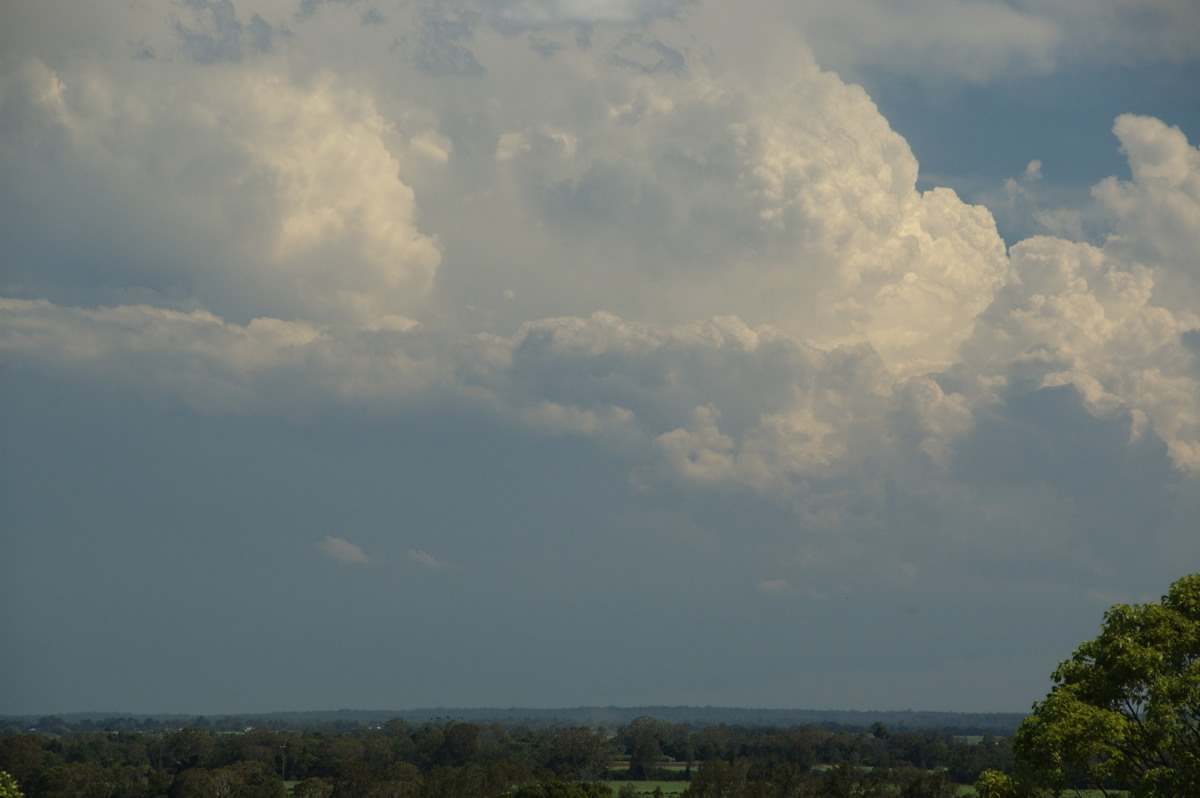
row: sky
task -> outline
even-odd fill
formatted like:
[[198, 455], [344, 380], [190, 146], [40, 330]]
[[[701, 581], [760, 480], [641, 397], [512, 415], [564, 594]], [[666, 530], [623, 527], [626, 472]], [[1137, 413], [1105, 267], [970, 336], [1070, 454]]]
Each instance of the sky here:
[[0, 8], [0, 636], [0, 713], [248, 713], [286, 710], [679, 705], [1021, 712], [1047, 693], [1054, 665], [1096, 632], [1110, 604], [1154, 601], [1200, 561], [1200, 5], [1190, 0], [739, 0], [175, 0], [15, 0]]

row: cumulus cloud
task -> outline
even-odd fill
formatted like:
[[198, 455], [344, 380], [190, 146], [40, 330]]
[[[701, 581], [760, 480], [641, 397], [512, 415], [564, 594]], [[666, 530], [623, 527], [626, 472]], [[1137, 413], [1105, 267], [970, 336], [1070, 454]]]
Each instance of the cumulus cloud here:
[[[6, 182], [27, 199], [4, 221], [9, 282], [26, 293], [85, 303], [148, 298], [178, 307], [194, 305], [247, 320], [256, 315], [365, 322], [418, 309], [429, 290], [441, 256], [436, 241], [416, 228], [414, 194], [400, 176], [408, 148], [367, 95], [322, 72], [301, 85], [254, 67], [232, 72], [161, 70], [146, 64], [146, 83], [134, 94], [97, 71], [60, 73], [31, 58], [4, 79], [0, 120], [7, 130], [0, 159]], [[418, 135], [409, 139], [422, 159], [435, 139]]]
[[1195, 253], [1200, 250], [1200, 149], [1190, 144], [1181, 130], [1152, 117], [1124, 114], [1115, 121], [1113, 131], [1128, 159], [1132, 177], [1131, 182], [1109, 177], [1095, 187], [1093, 193], [1099, 203], [1115, 217], [1115, 225], [1105, 245], [1106, 250], [1122, 260], [1153, 268], [1156, 282], [1155, 303], [1178, 312], [1200, 307], [1200, 296], [1195, 278]]
[[448, 563], [438, 559], [424, 550], [409, 550], [406, 554], [409, 561], [424, 568], [432, 570], [440, 570], [449, 567]]
[[924, 83], [944, 86], [964, 82], [980, 83], [1047, 73], [1061, 68], [1100, 63], [1139, 64], [1177, 64], [1195, 60], [1200, 52], [1194, 32], [1200, 27], [1200, 8], [1187, 0], [1154, 0], [1134, 6], [1115, 0], [1082, 4], [1069, 0], [975, 1], [919, 0], [899, 5], [881, 0], [819, 0], [791, 5], [790, 18], [815, 50], [822, 64], [851, 77], [876, 69]]
[[[259, 48], [226, 4], [191, 2], [170, 26], [188, 57], [91, 69], [27, 57], [0, 84], [0, 176], [23, 200], [4, 215], [3, 356], [18, 368], [163, 396], [205, 413], [280, 414], [299, 420], [337, 409], [375, 418], [456, 407], [508, 429], [584, 439], [621, 465], [633, 494], [762, 502], [792, 518], [794, 537], [774, 544], [809, 586], [834, 564], [860, 563], [863, 577], [909, 586], [918, 568], [907, 551], [995, 552], [1005, 528], [1067, 558], [1080, 524], [1131, 518], [1062, 474], [1076, 470], [1149, 506], [1200, 466], [1200, 375], [1196, 356], [1199, 156], [1180, 131], [1148, 117], [1121, 116], [1114, 126], [1133, 178], [1104, 180], [1094, 193], [1112, 217], [1111, 237], [1095, 243], [1041, 235], [1005, 248], [989, 212], [942, 188], [917, 191], [917, 160], [863, 90], [822, 69], [803, 46], [764, 48], [754, 41], [703, 42], [704, 31], [732, 29], [730, 5], [653, 3], [508, 3], [488, 17], [470, 3], [388, 9], [386, 24], [410, 23], [411, 38], [383, 44], [397, 84], [303, 62], [304, 48], [280, 37]], [[1056, 34], [1022, 5], [973, 3], [947, 14], [995, 21], [996, 52], [978, 46], [980, 79], [995, 68], [986, 59], [1046, 59]], [[310, 43], [306, 27], [348, 9], [310, 3], [292, 22], [297, 42]], [[357, 545], [327, 537], [320, 550], [345, 561], [366, 561]], [[378, 46], [385, 23], [363, 25], [334, 31]], [[249, 10], [277, 31], [283, 11], [265, 5]], [[764, 5], [763, 34], [787, 13]], [[408, 559], [430, 568], [444, 563], [416, 549]], [[561, 25], [588, 22], [586, 38]], [[1037, 182], [1032, 168], [1014, 194]], [[782, 579], [759, 584], [778, 595]]]
[[1039, 387], [1073, 385], [1093, 415], [1132, 412], [1132, 437], [1150, 433], [1163, 436], [1177, 465], [1194, 470], [1200, 406], [1196, 405], [1195, 371], [1184, 341], [1189, 332], [1200, 327], [1200, 317], [1194, 311], [1197, 286], [1194, 271], [1188, 272], [1185, 253], [1200, 245], [1200, 206], [1197, 202], [1200, 153], [1177, 131], [1154, 119], [1127, 115], [1117, 119], [1114, 129], [1130, 159], [1132, 182], [1108, 178], [1096, 186], [1095, 195], [1116, 216], [1114, 231], [1101, 246], [1049, 237], [1035, 237], [1016, 244], [1010, 252], [1015, 277], [980, 318], [963, 358], [981, 371]]
[[[543, 110], [536, 126], [501, 131], [494, 152], [503, 187], [517, 191], [509, 207], [527, 208], [525, 223], [544, 230], [538, 241], [565, 266], [551, 273], [537, 273], [538, 290], [516, 290], [517, 304], [527, 314], [554, 310], [529, 307], [519, 298], [545, 296], [561, 301], [569, 279], [575, 303], [581, 295], [595, 297], [593, 307], [636, 318], [679, 321], [733, 313], [753, 325], [767, 323], [829, 345], [867, 338], [895, 368], [948, 360], [972, 317], [989, 303], [993, 289], [1005, 280], [1004, 248], [990, 215], [943, 189], [922, 195], [915, 190], [916, 162], [903, 139], [893, 132], [862, 90], [820, 70], [801, 49], [776, 62], [714, 72], [713, 61], [674, 22], [663, 22], [635, 41], [615, 32], [596, 32], [589, 50], [557, 55], [553, 83], [576, 83], [596, 68], [594, 52], [612, 52], [610, 71], [584, 113], [559, 114], [554, 106]], [[694, 13], [715, 27], [721, 14], [707, 7]], [[667, 51], [679, 66], [657, 71]]]
[[316, 548], [333, 559], [346, 564], [365, 564], [371, 562], [371, 558], [366, 555], [359, 545], [338, 537], [327, 536], [324, 540], [316, 544]]
[[794, 595], [797, 591], [787, 580], [773, 579], [771, 580], [764, 580], [759, 583], [757, 587], [758, 591], [764, 595], [776, 598], [782, 598]]

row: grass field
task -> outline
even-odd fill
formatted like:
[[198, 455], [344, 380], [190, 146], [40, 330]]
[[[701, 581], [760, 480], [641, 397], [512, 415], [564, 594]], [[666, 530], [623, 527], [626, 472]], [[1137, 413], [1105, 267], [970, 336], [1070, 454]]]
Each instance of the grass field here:
[[[1129, 794], [1125, 791], [1108, 791], [1107, 793], [1097, 790], [1084, 790], [1078, 793], [1072, 792], [1063, 793], [1067, 796], [1071, 798], [1099, 798], [1120, 798]], [[957, 796], [976, 796], [975, 788], [968, 786], [960, 786]]]
[[662, 795], [680, 795], [687, 787], [690, 782], [682, 781], [607, 781], [606, 784], [612, 789], [615, 796], [624, 785], [632, 785], [640, 796], [652, 796], [656, 789], [661, 789]]
[[[622, 786], [627, 785], [632, 785], [639, 796], [653, 796], [656, 789], [661, 789], [661, 794], [665, 796], [678, 796], [688, 787], [688, 781], [635, 781], [621, 780], [604, 782], [610, 787], [615, 798]], [[968, 798], [976, 795], [974, 788], [969, 786], [960, 786], [956, 794], [962, 798]], [[1105, 794], [1098, 791], [1082, 791], [1079, 798], [1102, 798]], [[1115, 798], [1126, 795], [1126, 792], [1108, 792], [1109, 798]], [[298, 782], [288, 781], [285, 785], [289, 794]]]
[[[639, 796], [652, 796], [656, 788], [661, 788], [662, 794], [667, 796], [680, 795], [687, 787], [689, 783], [685, 781], [607, 781], [606, 783], [612, 790], [615, 797], [623, 785], [633, 785]], [[1085, 790], [1078, 794], [1080, 798], [1102, 798], [1106, 795], [1110, 798], [1117, 798], [1128, 795], [1122, 791], [1111, 791], [1106, 794], [1100, 791]], [[956, 794], [962, 798], [976, 796], [976, 792], [972, 786], [961, 785]], [[1075, 798], [1076, 793], [1069, 793], [1071, 798]]]

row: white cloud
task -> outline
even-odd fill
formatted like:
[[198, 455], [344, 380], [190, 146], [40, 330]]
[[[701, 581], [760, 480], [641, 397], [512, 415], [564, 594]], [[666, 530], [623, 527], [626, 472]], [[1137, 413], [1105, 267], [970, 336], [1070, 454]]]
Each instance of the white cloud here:
[[795, 588], [786, 580], [776, 579], [764, 580], [759, 583], [757, 587], [758, 591], [764, 595], [776, 598], [784, 598], [794, 595], [796, 592]]
[[[734, 314], [752, 325], [770, 324], [826, 344], [868, 339], [896, 369], [945, 361], [1005, 276], [1004, 246], [987, 211], [966, 205], [944, 189], [921, 196], [915, 191], [916, 162], [903, 139], [893, 132], [862, 90], [818, 69], [802, 48], [767, 64], [726, 64], [689, 41], [689, 34], [674, 22], [663, 22], [637, 41], [653, 43], [681, 55], [679, 70], [650, 72], [618, 64], [615, 70], [596, 57], [624, 51], [628, 37], [597, 31], [589, 50], [557, 54], [548, 94], [561, 97], [601, 68], [606, 80], [586, 99], [540, 108], [538, 126], [500, 131], [494, 152], [502, 189], [511, 190], [502, 213], [522, 212], [515, 222], [527, 235], [507, 235], [498, 246], [535, 247], [562, 265], [513, 276], [509, 283], [530, 280], [515, 296], [555, 301], [555, 307], [516, 302], [509, 311], [548, 315], [573, 306], [586, 313], [598, 308], [636, 319], [678, 322]], [[688, 23], [715, 25], [723, 10], [706, 7], [690, 13]], [[458, 232], [446, 231], [447, 247], [458, 247]], [[506, 79], [496, 66], [493, 80]]]
[[409, 550], [406, 554], [409, 561], [422, 567], [432, 570], [439, 570], [450, 567], [447, 563], [422, 550]]
[[[205, 311], [180, 312], [143, 305], [87, 309], [58, 306], [43, 300], [0, 299], [6, 322], [0, 333], [0, 349], [10, 362], [51, 373], [69, 375], [177, 400], [203, 413], [283, 413], [298, 418], [342, 404], [398, 408], [427, 396], [428, 390], [450, 376], [419, 329], [321, 329], [307, 322], [260, 318], [243, 325], [230, 323]], [[465, 347], [457, 356], [471, 360], [470, 347]]]
[[328, 536], [316, 544], [316, 548], [337, 561], [349, 564], [365, 564], [371, 562], [371, 558], [366, 555], [359, 545], [338, 537]]
[[[407, 687], [432, 673], [456, 690], [482, 690], [468, 672], [446, 672], [483, 642], [507, 653], [492, 684], [525, 678], [549, 655], [611, 700], [647, 669], [606, 659], [614, 639], [663, 638], [703, 668], [689, 695], [779, 698], [794, 672], [872, 660], [873, 646], [902, 652], [907, 661], [1038, 645], [1074, 621], [1096, 584], [1118, 597], [1160, 591], [1159, 577], [1200, 556], [1200, 306], [1197, 153], [1181, 131], [1150, 117], [1122, 116], [1113, 127], [1132, 172], [1097, 186], [1094, 207], [1045, 210], [1054, 194], [1032, 166], [1012, 186], [1014, 208], [1054, 233], [1004, 246], [989, 212], [942, 188], [918, 192], [918, 159], [850, 75], [880, 67], [917, 92], [966, 80], [1038, 91], [1028, 75], [1108, 58], [1121, 63], [1183, 63], [1197, 46], [1183, 37], [1195, 4], [1150, 3], [1122, 39], [1129, 3], [911, 1], [903, 12], [884, 2], [569, 2], [198, 0], [177, 5], [16, 3], [0, 39], [0, 345], [17, 501], [48, 533], [13, 536], [20, 577], [37, 582], [35, 547], [108, 556], [167, 549], [190, 532], [205, 543], [188, 573], [199, 585], [250, 544], [296, 560], [263, 579], [295, 579], [308, 543], [340, 563], [382, 563], [353, 542], [325, 534], [332, 516], [354, 529], [397, 518], [437, 542], [402, 542], [398, 562], [440, 576], [433, 582], [363, 565], [355, 598], [315, 594], [304, 618], [379, 664], [421, 653]], [[271, 654], [304, 635], [246, 627], [247, 640]], [[68, 491], [77, 498], [78, 533], [43, 512]], [[554, 694], [541, 682], [517, 694], [579, 702], [574, 675]], [[243, 510], [264, 518], [248, 541], [227, 520]], [[28, 642], [61, 625], [53, 615], [30, 615]], [[688, 634], [697, 613], [713, 619], [714, 637]], [[1077, 608], [1049, 632], [1045, 606]], [[437, 603], [427, 599], [443, 576], [460, 582]], [[248, 581], [278, 595], [299, 595], [283, 581]], [[1048, 182], [1059, 167], [1036, 147], [1011, 163], [1044, 157]], [[534, 628], [531, 647], [504, 644]], [[162, 539], [162, 517], [181, 521]]]
[[148, 297], [178, 305], [197, 304], [224, 315], [366, 321], [421, 308], [440, 260], [438, 244], [416, 228], [414, 192], [401, 179], [404, 163], [419, 162], [427, 152], [444, 161], [435, 133], [416, 130], [407, 141], [380, 115], [370, 96], [323, 72], [299, 84], [260, 67], [201, 69], [145, 63], [138, 92], [113, 82], [101, 71], [56, 72], [33, 58], [4, 80], [0, 115], [9, 131], [0, 154], [0, 166], [9, 184], [27, 200], [4, 224], [14, 281], [30, 290], [45, 290], [89, 303]]
[[[1030, 435], [1007, 451], [1019, 462], [1070, 456], [1069, 442], [1043, 430], [1043, 415], [1094, 427], [1116, 465], [1097, 477], [1132, 480], [1137, 466], [1164, 484], [1160, 438], [1180, 473], [1200, 467], [1200, 375], [1189, 333], [1200, 328], [1193, 254], [1200, 249], [1196, 151], [1179, 131], [1147, 117], [1120, 117], [1114, 129], [1129, 158], [1134, 179], [1103, 181], [1095, 194], [1116, 221], [1102, 246], [1041, 236], [1005, 249], [989, 212], [944, 189], [917, 192], [917, 160], [863, 90], [820, 68], [771, 6], [739, 28], [732, 5], [588, 5], [508, 6], [529, 21], [544, 11], [542, 30], [495, 32], [459, 3], [439, 42], [468, 50], [481, 69], [434, 75], [414, 60], [425, 39], [388, 48], [386, 29], [428, 9], [387, 8], [388, 22], [363, 25], [358, 9], [335, 3], [298, 19], [266, 4], [241, 12], [240, 58], [162, 57], [131, 64], [51, 62], [31, 55], [2, 77], [0, 175], [24, 197], [3, 223], [6, 276], [0, 348], [14, 367], [175, 400], [201, 412], [318, 417], [330, 409], [375, 419], [455, 408], [521, 433], [586, 438], [617, 463], [645, 502], [703, 496], [764, 503], [794, 520], [795, 540], [774, 543], [807, 578], [849, 563], [893, 586], [912, 583], [918, 556], [996, 553], [1004, 529], [1060, 558], [1072, 551], [1071, 530], [1036, 544], [1054, 522], [1070, 525], [1087, 499], [1076, 485], [1028, 486], [994, 463], [988, 471], [974, 448], [1014, 430]], [[954, 59], [975, 57], [979, 80], [1015, 57], [1043, 67], [1055, 35], [1023, 8], [975, 2], [947, 12], [949, 22], [996, 20]], [[245, 40], [248, 13], [292, 34], [255, 51]], [[949, 33], [944, 26], [918, 33], [937, 3], [897, 32], [905, 48]], [[621, 24], [595, 24], [585, 42], [554, 26], [587, 15], [620, 17]], [[352, 42], [326, 65], [318, 32]], [[388, 51], [387, 78], [361, 65]], [[213, 47], [222, 46], [216, 17], [204, 19]], [[416, 550], [408, 558], [426, 566], [442, 561]], [[1037, 183], [1032, 166], [1014, 193]], [[988, 515], [970, 533], [972, 507]]]
[[1183, 341], [1189, 331], [1200, 328], [1196, 306], [1200, 288], [1191, 265], [1200, 242], [1200, 151], [1190, 145], [1180, 131], [1152, 118], [1124, 115], [1113, 128], [1129, 158], [1134, 180], [1106, 179], [1095, 188], [1096, 197], [1117, 219], [1112, 233], [1102, 246], [1038, 236], [1018, 243], [1010, 251], [1015, 277], [981, 318], [963, 359], [985, 373], [1032, 379], [1045, 386], [1075, 385], [1090, 410], [1098, 416], [1127, 410], [1133, 413], [1135, 436], [1152, 429], [1166, 441], [1177, 466], [1196, 469], [1195, 445], [1200, 436], [1200, 385], [1192, 354]]
[[1125, 114], [1116, 119], [1113, 130], [1128, 158], [1133, 180], [1128, 182], [1109, 177], [1093, 188], [1093, 195], [1117, 220], [1104, 249], [1120, 259], [1153, 268], [1155, 275], [1155, 303], [1175, 311], [1193, 311], [1200, 306], [1200, 282], [1195, 279], [1195, 255], [1200, 249], [1200, 149], [1190, 144], [1182, 131], [1154, 118]]

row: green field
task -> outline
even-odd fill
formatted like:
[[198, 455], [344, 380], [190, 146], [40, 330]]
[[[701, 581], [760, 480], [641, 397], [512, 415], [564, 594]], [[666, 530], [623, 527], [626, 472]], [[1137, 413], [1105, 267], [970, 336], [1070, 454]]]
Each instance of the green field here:
[[[605, 782], [612, 790], [615, 797], [623, 785], [633, 785], [639, 796], [652, 796], [656, 788], [661, 788], [663, 796], [681, 795], [690, 782], [682, 781], [629, 781], [609, 781]], [[1078, 793], [1079, 798], [1119, 798], [1128, 794], [1122, 791], [1111, 791], [1104, 793], [1100, 791], [1085, 790]], [[975, 788], [962, 784], [958, 789], [957, 795], [963, 798], [976, 796]], [[1072, 798], [1077, 794], [1071, 793]]]
[[[1098, 790], [1082, 790], [1077, 793], [1072, 791], [1065, 793], [1073, 798], [1108, 798], [1120, 798], [1129, 794], [1125, 791], [1113, 790], [1105, 792]], [[958, 793], [959, 796], [975, 796], [976, 793], [973, 787], [967, 786], [960, 786]]]
[[656, 789], [661, 789], [662, 795], [680, 795], [687, 787], [690, 782], [684, 781], [611, 781], [605, 782], [613, 791], [614, 797], [624, 785], [632, 785], [640, 796], [652, 796]]

